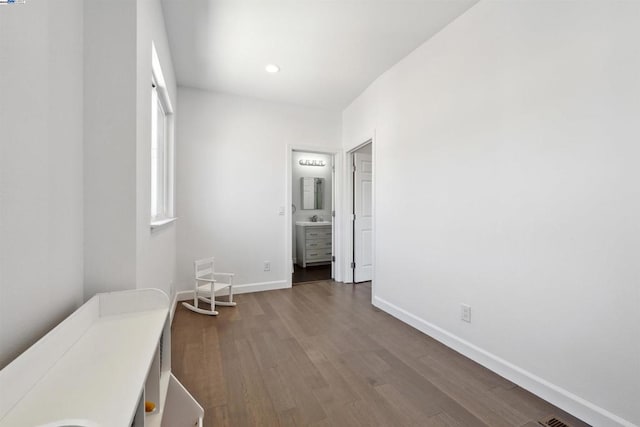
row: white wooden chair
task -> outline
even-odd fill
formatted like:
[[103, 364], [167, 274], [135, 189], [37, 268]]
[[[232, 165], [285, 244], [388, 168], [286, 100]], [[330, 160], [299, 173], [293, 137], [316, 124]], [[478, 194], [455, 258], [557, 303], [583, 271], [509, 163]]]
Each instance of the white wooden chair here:
[[[236, 302], [233, 302], [233, 283], [234, 273], [225, 273], [215, 272], [214, 263], [214, 258], [206, 258], [208, 259], [196, 260], [194, 263], [194, 275], [195, 283], [193, 304], [182, 302], [183, 306], [197, 313], [209, 315], [218, 315], [219, 313], [215, 309], [215, 305], [224, 306], [236, 306]], [[215, 301], [215, 292], [223, 289], [228, 287], [228, 301]], [[199, 308], [199, 300], [210, 304], [210, 309]], [[220, 281], [219, 278], [225, 278], [225, 281]]]

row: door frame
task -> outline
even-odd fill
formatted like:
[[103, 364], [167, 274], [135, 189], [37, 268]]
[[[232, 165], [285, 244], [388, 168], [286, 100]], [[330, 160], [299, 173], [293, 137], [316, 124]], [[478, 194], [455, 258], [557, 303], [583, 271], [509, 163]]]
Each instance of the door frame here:
[[374, 287], [376, 271], [376, 181], [376, 156], [375, 131], [373, 136], [360, 144], [352, 148], [345, 153], [345, 164], [344, 168], [345, 184], [345, 205], [344, 209], [345, 221], [343, 245], [345, 255], [343, 264], [345, 283], [354, 283], [354, 271], [351, 267], [351, 263], [354, 262], [354, 223], [352, 218], [354, 207], [354, 186], [352, 169], [354, 152], [371, 143], [372, 159], [372, 245], [373, 268], [372, 273], [372, 299], [374, 295]]
[[292, 252], [293, 225], [292, 220], [292, 159], [294, 151], [300, 151], [331, 155], [334, 163], [334, 169], [332, 187], [332, 198], [334, 202], [333, 210], [336, 216], [332, 218], [333, 246], [333, 255], [336, 259], [333, 263], [334, 275], [334, 280], [341, 283], [344, 279], [344, 272], [342, 268], [344, 255], [342, 250], [343, 208], [342, 204], [343, 198], [343, 176], [344, 152], [341, 147], [331, 147], [291, 144], [288, 144], [286, 148], [285, 201], [284, 211], [285, 223], [285, 236], [284, 253], [286, 280], [288, 288], [292, 286], [293, 261]]

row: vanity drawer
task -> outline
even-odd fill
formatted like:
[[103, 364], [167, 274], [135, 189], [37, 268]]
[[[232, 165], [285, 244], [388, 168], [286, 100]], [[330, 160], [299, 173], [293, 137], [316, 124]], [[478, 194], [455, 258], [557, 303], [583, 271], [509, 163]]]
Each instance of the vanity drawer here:
[[320, 239], [331, 238], [332, 234], [331, 227], [308, 227], [305, 231], [306, 235], [306, 239]]
[[309, 221], [296, 224], [296, 263], [305, 269], [308, 264], [316, 265], [319, 264], [328, 264], [332, 262], [332, 225], [329, 223], [312, 223]]
[[332, 252], [331, 254], [331, 249], [313, 250], [308, 249], [306, 252], [306, 262], [326, 261], [331, 260]]
[[312, 239], [306, 240], [306, 249], [322, 249], [331, 248], [332, 244], [332, 243], [331, 239], [323, 238], [325, 239]]

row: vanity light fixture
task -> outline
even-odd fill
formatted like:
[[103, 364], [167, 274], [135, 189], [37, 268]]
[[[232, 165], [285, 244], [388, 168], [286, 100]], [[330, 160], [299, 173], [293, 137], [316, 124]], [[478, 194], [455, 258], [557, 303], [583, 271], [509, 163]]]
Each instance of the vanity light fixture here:
[[300, 159], [299, 163], [300, 165], [305, 166], [326, 166], [326, 161], [322, 160]]
[[267, 66], [266, 64], [265, 70], [269, 73], [277, 73], [280, 71], [280, 67], [275, 64], [268, 64]]

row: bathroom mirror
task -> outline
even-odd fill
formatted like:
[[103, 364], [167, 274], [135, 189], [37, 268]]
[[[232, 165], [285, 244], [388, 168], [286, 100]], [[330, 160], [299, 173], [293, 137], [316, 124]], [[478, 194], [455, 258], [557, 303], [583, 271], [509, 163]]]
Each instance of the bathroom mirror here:
[[324, 178], [302, 177], [301, 180], [301, 209], [306, 210], [312, 210], [323, 209], [324, 187]]

